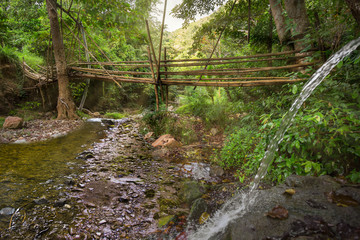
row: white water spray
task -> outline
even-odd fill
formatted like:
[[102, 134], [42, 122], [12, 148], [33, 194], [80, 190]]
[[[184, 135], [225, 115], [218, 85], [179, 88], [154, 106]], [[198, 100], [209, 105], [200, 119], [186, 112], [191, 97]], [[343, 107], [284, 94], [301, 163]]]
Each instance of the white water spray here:
[[312, 76], [307, 82], [287, 113], [284, 117], [278, 130], [268, 146], [257, 173], [248, 193], [240, 193], [231, 199], [220, 209], [214, 215], [206, 224], [202, 226], [195, 232], [190, 233], [188, 238], [191, 240], [206, 240], [214, 237], [224, 231], [231, 221], [244, 215], [249, 207], [253, 205], [256, 200], [257, 192], [256, 190], [261, 180], [266, 174], [269, 166], [272, 162], [285, 133], [292, 123], [293, 119], [302, 105], [315, 89], [324, 79], [339, 62], [340, 62], [360, 45], [360, 38], [359, 38], [350, 42], [329, 58]]

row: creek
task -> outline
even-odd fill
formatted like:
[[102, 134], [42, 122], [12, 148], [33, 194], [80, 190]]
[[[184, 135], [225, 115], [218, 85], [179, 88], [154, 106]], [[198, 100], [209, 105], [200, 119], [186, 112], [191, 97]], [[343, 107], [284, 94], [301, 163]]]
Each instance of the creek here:
[[230, 223], [236, 219], [241, 218], [248, 210], [248, 209], [258, 201], [257, 197], [259, 193], [257, 190], [261, 179], [265, 177], [268, 167], [272, 162], [279, 145], [282, 142], [284, 134], [291, 125], [293, 120], [301, 106], [316, 88], [332, 70], [340, 62], [360, 46], [360, 38], [359, 38], [350, 42], [333, 55], [315, 72], [304, 86], [298, 97], [295, 100], [286, 115], [285, 115], [279, 128], [275, 135], [268, 145], [267, 150], [261, 162], [260, 166], [253, 182], [250, 187], [249, 192], [243, 193], [245, 192], [240, 193], [226, 203], [224, 205], [206, 224], [202, 226], [196, 231], [190, 234], [189, 239], [199, 240], [202, 239], [213, 239], [219, 232], [223, 232]]
[[[63, 188], [64, 182], [69, 181], [72, 175], [76, 175], [83, 171], [81, 167], [83, 160], [76, 158], [77, 154], [89, 147], [91, 143], [95, 142], [104, 137], [104, 127], [97, 123], [86, 122], [83, 127], [67, 135], [46, 141], [26, 144], [4, 144], [0, 145], [0, 209], [8, 209], [10, 213], [19, 208], [45, 195], [48, 196], [54, 195]], [[0, 229], [4, 229], [8, 227], [11, 214], [0, 215]]]

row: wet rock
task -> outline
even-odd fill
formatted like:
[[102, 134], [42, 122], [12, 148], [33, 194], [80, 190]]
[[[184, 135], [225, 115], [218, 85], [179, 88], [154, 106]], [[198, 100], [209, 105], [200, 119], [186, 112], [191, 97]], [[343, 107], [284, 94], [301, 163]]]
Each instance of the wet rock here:
[[60, 199], [56, 201], [55, 200], [54, 206], [57, 207], [63, 207], [65, 204], [67, 200], [68, 199], [62, 198]]
[[181, 189], [179, 193], [181, 200], [182, 200], [189, 205], [191, 205], [193, 201], [202, 196], [205, 192], [205, 190], [198, 182], [194, 181], [188, 181], [183, 183]]
[[38, 205], [47, 204], [48, 204], [48, 200], [44, 197], [40, 197], [42, 198], [35, 199], [33, 202]]
[[154, 132], [148, 132], [144, 137], [145, 140], [149, 139], [153, 136]]
[[25, 139], [22, 137], [18, 138], [15, 142], [14, 140], [14, 143], [19, 144], [26, 143], [27, 142], [26, 139]]
[[201, 216], [204, 212], [207, 212], [208, 208], [208, 207], [205, 200], [201, 198], [197, 199], [196, 199], [192, 205], [189, 216], [188, 215], [188, 220], [194, 222], [198, 223]]
[[3, 208], [0, 210], [0, 215], [5, 215], [5, 216], [14, 214], [15, 210], [15, 208], [7, 207]]
[[155, 142], [152, 143], [153, 148], [154, 147], [161, 147], [174, 148], [182, 146], [180, 145], [182, 144], [177, 141], [176, 141], [174, 137], [173, 137], [169, 134], [168, 134], [160, 136]]
[[4, 129], [18, 129], [23, 127], [23, 119], [19, 117], [15, 117], [9, 116], [5, 119], [3, 126]]
[[217, 135], [218, 131], [216, 128], [211, 128], [210, 130], [210, 134], [213, 136]]
[[224, 169], [223, 171], [222, 167], [215, 165], [216, 166], [211, 166], [210, 169], [210, 175], [214, 177], [222, 177], [220, 176], [224, 175]]
[[148, 189], [150, 190], [146, 190], [145, 193], [146, 198], [153, 198], [155, 195], [155, 191], [152, 189]]
[[8, 143], [9, 141], [6, 139], [0, 136], [0, 144], [4, 143]]
[[[328, 176], [317, 177], [307, 176], [290, 176], [285, 183], [267, 190], [260, 190], [256, 191], [257, 196], [250, 196], [244, 200], [240, 197], [236, 201], [244, 201], [243, 204], [247, 205], [247, 210], [238, 218], [228, 226], [226, 232], [216, 235], [213, 239], [239, 239], [238, 236], [242, 236], [242, 239], [305, 239], [305, 237], [311, 239], [352, 239], [350, 238], [342, 238], [340, 233], [332, 230], [332, 226], [336, 226], [341, 223], [351, 226], [359, 227], [359, 223], [360, 215], [359, 206], [349, 205], [346, 207], [339, 207], [335, 204], [328, 201], [326, 193], [333, 191], [339, 194], [344, 191], [341, 185]], [[282, 220], [266, 217], [266, 213], [276, 205], [283, 206], [288, 212], [288, 217]], [[290, 197], [283, 194], [290, 186], [297, 192]], [[357, 192], [357, 188], [347, 188], [348, 192], [352, 191]], [[350, 228], [349, 232], [355, 232], [354, 228]], [[239, 204], [239, 209], [243, 206]]]
[[114, 125], [115, 124], [113, 120], [107, 119], [102, 119], [101, 122], [109, 126]]

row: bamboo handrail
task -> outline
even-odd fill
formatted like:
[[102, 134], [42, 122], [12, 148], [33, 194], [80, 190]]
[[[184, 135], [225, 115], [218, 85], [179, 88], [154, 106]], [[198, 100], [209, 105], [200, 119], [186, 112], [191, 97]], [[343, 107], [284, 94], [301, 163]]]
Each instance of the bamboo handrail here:
[[317, 64], [314, 62], [312, 63], [306, 63], [290, 65], [285, 66], [271, 67], [266, 67], [253, 69], [243, 70], [234, 70], [230, 69], [227, 71], [223, 71], [203, 70], [195, 70], [176, 72], [160, 72], [160, 74], [165, 75], [185, 75], [183, 76], [190, 75], [234, 75], [252, 73], [250, 72], [266, 71], [279, 70], [295, 68], [309, 66]]
[[277, 80], [267, 80], [251, 81], [247, 81], [227, 82], [218, 82], [190, 81], [176, 81], [164, 80], [163, 83], [165, 85], [174, 85], [195, 86], [203, 86], [222, 87], [236, 87], [243, 86], [241, 87], [259, 86], [272, 85], [279, 84], [294, 83], [304, 81], [308, 79], [304, 79], [284, 80], [279, 80], [275, 79]]
[[80, 72], [97, 73], [102, 74], [106, 74], [107, 72], [113, 74], [117, 75], [118, 74], [138, 75], [150, 75], [153, 73], [149, 72], [143, 72], [129, 71], [125, 71], [109, 70], [105, 71], [102, 69], [94, 69], [75, 67], [70, 67], [67, 69]]

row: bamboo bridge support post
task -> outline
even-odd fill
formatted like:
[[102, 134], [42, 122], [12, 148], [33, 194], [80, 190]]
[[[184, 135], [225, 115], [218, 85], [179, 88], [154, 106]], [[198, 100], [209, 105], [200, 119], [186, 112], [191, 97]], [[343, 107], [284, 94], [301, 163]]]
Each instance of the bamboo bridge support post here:
[[157, 84], [159, 84], [160, 88], [162, 101], [164, 102], [164, 93], [161, 80], [160, 73], [161, 55], [162, 42], [163, 38], [164, 26], [165, 18], [166, 14], [167, 0], [165, 0], [164, 3], [164, 9], [162, 23], [160, 39], [159, 48], [159, 53], [157, 67]]
[[[80, 23], [79, 27], [81, 32], [84, 43], [85, 49], [85, 53], [86, 61], [89, 62], [90, 60], [88, 51], [88, 47], [86, 37], [84, 28], [81, 23]], [[86, 79], [86, 84], [82, 98], [80, 103], [79, 108], [80, 112], [82, 110], [85, 103], [88, 92], [89, 87], [90, 83], [90, 79]], [[86, 66], [89, 68], [91, 68], [91, 65]]]
[[[166, 76], [167, 69], [166, 65], [167, 61], [167, 49], [165, 46], [164, 51], [164, 59], [165, 69], [164, 67], [165, 75], [165, 82], [167, 79], [167, 74]], [[166, 103], [166, 112], [168, 109], [168, 94], [169, 92], [168, 85], [165, 85], [166, 97], [165, 95]]]
[[156, 108], [158, 112], [159, 110], [159, 104], [158, 89], [158, 85], [157, 85], [154, 71], [152, 58], [151, 55], [149, 47], [147, 49], [148, 53], [149, 63], [152, 75], [152, 76], [154, 83], [154, 87], [156, 102]]

